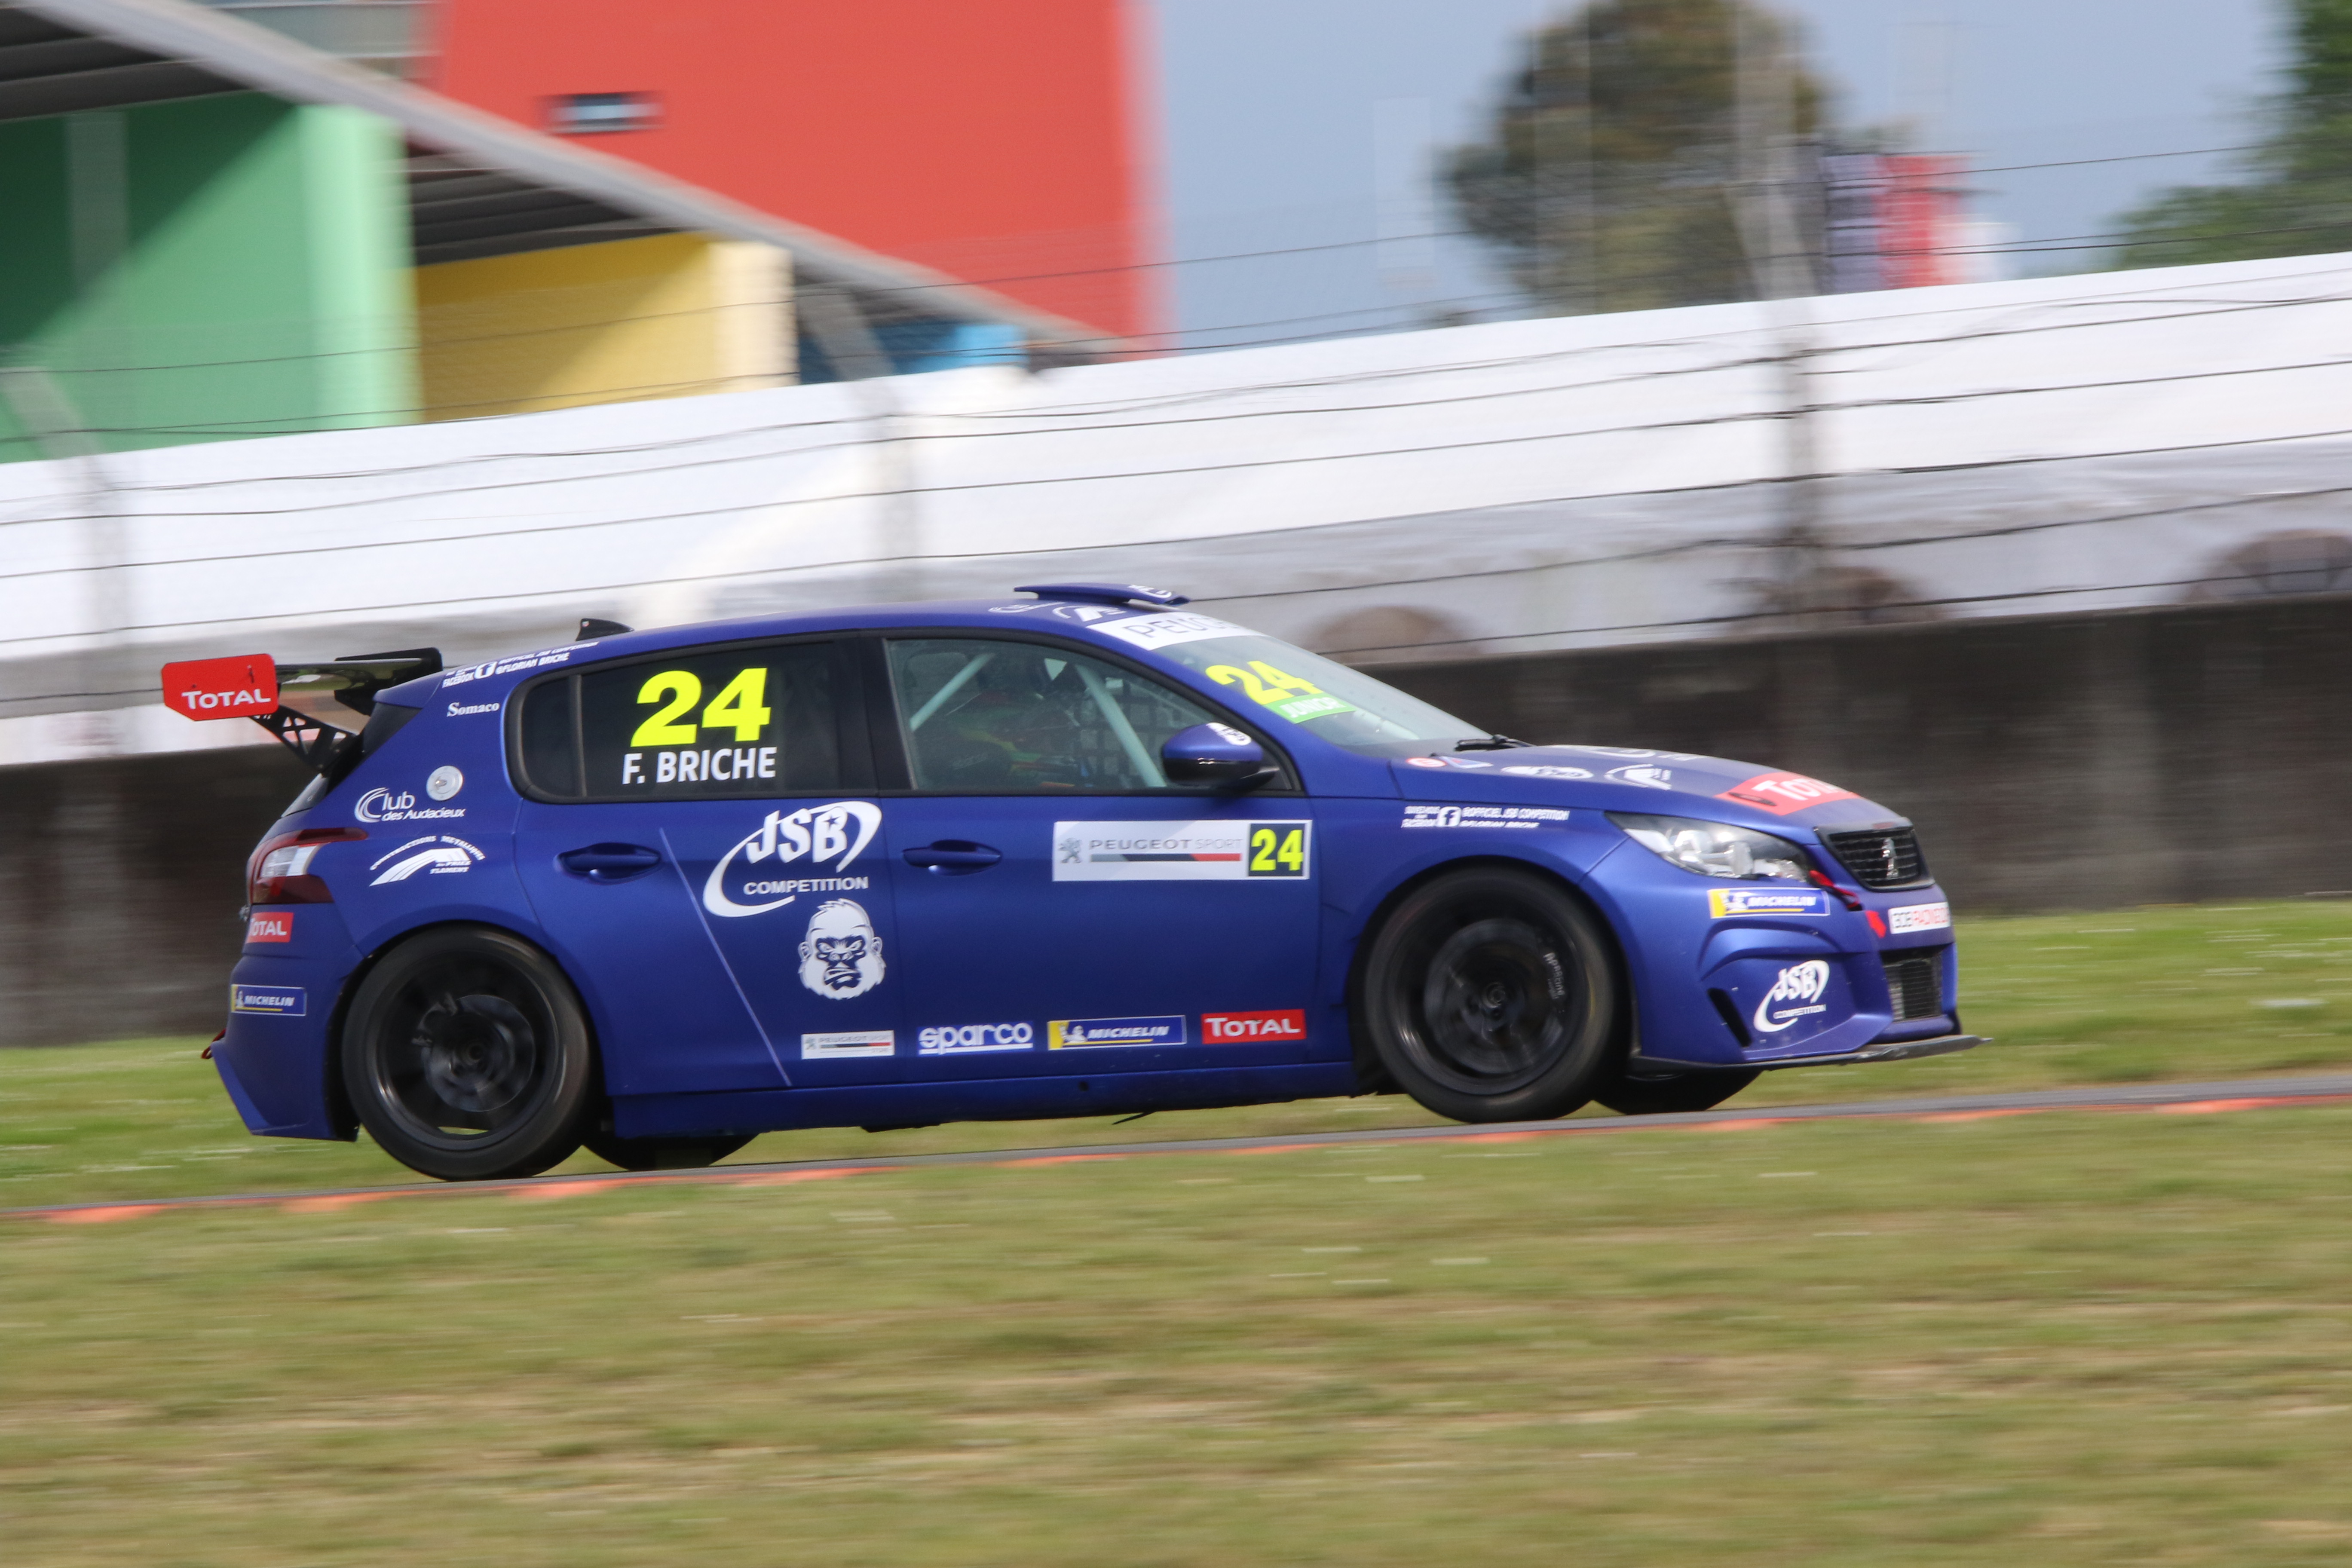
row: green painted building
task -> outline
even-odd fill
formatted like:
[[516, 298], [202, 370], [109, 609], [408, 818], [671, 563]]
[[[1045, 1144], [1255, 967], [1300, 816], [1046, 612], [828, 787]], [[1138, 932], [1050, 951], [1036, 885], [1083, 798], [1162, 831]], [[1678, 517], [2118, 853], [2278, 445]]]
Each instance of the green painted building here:
[[391, 121], [359, 110], [237, 93], [0, 122], [0, 341], [13, 395], [0, 399], [0, 461], [58, 455], [60, 423], [110, 450], [405, 421], [418, 406], [408, 211], [400, 135]]

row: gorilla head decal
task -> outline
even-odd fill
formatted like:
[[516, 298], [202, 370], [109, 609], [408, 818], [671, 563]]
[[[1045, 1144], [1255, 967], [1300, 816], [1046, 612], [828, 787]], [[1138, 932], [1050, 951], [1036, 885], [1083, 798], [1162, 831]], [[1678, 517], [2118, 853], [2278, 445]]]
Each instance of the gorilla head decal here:
[[815, 994], [833, 999], [849, 999], [865, 994], [881, 982], [885, 973], [881, 942], [862, 906], [849, 900], [831, 900], [820, 905], [812, 915], [799, 954], [803, 984]]

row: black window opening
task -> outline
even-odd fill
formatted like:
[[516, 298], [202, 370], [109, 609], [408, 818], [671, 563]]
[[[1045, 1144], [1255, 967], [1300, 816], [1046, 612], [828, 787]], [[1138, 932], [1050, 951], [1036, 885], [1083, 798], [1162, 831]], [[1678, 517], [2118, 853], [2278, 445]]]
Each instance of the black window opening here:
[[850, 786], [842, 740], [845, 682], [839, 644], [822, 642], [682, 652], [556, 679], [530, 689], [524, 697], [516, 732], [524, 783], [538, 795], [567, 799], [667, 801], [758, 797], [834, 791]]
[[549, 100], [550, 129], [561, 134], [587, 134], [639, 131], [652, 128], [659, 122], [658, 100], [650, 92], [592, 92], [560, 95]]

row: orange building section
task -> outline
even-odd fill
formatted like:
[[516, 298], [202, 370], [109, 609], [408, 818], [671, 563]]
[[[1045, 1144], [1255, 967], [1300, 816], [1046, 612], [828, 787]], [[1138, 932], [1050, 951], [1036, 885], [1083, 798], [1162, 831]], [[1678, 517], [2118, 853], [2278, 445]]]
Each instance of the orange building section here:
[[434, 88], [536, 129], [558, 129], [557, 100], [572, 94], [650, 94], [655, 117], [646, 128], [580, 135], [579, 141], [887, 254], [916, 261], [1126, 338], [1147, 336], [1164, 326], [1153, 226], [1152, 138], [1145, 123], [1145, 26], [1138, 0], [439, 0]]

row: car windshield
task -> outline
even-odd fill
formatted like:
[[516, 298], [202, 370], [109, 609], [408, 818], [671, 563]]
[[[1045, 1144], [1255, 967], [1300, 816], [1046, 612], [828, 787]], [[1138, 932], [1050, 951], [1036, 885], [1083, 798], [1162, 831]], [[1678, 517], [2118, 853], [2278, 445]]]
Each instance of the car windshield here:
[[1200, 615], [1175, 614], [1097, 624], [1096, 630], [1188, 668], [1231, 689], [1238, 705], [1296, 724], [1330, 743], [1370, 753], [1403, 754], [1486, 738], [1488, 732], [1351, 668], [1277, 639]]

